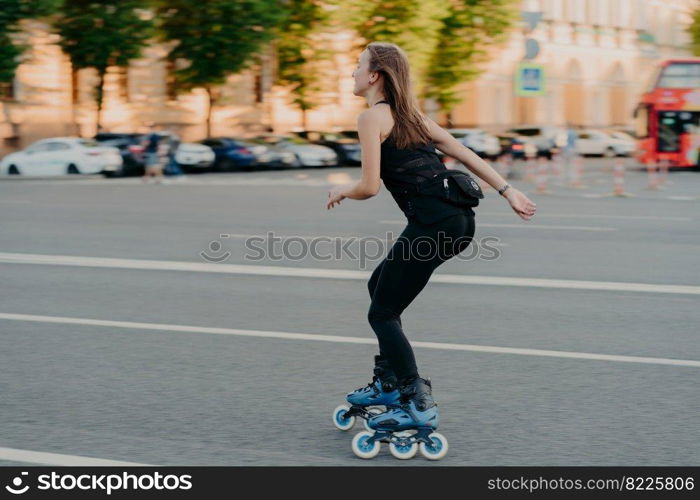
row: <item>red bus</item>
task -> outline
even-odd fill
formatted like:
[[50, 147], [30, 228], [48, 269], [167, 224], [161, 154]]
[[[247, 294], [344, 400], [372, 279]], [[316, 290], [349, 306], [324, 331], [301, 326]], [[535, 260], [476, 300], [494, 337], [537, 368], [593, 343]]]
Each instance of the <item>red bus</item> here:
[[694, 167], [700, 165], [698, 154], [700, 150], [700, 57], [691, 59], [671, 59], [662, 62], [652, 80], [650, 87], [642, 96], [641, 100], [634, 113], [636, 120], [636, 131], [638, 139], [636, 158], [643, 164], [669, 161], [669, 166], [680, 167]]

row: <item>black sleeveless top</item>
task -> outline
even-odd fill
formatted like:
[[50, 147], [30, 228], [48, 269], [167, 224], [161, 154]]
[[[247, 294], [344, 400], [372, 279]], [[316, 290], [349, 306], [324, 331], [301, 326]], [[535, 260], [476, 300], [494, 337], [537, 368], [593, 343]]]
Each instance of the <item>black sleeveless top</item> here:
[[435, 173], [447, 170], [435, 150], [436, 146], [433, 142], [402, 149], [397, 148], [391, 135], [381, 143], [380, 178], [410, 222], [414, 220], [425, 224], [429, 224], [453, 215], [463, 213], [474, 215], [473, 209], [466, 207], [459, 207], [445, 202], [437, 198], [425, 197], [409, 202], [401, 196], [401, 188], [407, 185], [414, 185], [430, 178]]

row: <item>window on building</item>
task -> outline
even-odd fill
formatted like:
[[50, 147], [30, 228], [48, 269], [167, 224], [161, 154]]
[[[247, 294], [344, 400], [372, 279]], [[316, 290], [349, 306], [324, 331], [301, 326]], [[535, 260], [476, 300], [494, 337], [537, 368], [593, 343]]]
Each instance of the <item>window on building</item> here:
[[550, 3], [551, 3], [552, 17], [555, 20], [560, 20], [564, 19], [564, 0], [551, 0]]
[[585, 0], [573, 0], [573, 13], [574, 17], [573, 22], [577, 23], [582, 24], [586, 22], [586, 6], [588, 2]]
[[647, 17], [646, 13], [647, 5], [646, 0], [634, 0], [633, 4], [632, 15], [632, 28], [638, 30], [647, 30], [649, 29]]
[[575, 22], [575, 0], [563, 0], [564, 3], [563, 8], [563, 16], [565, 21], [570, 22]]
[[584, 7], [585, 11], [584, 16], [584, 22], [587, 24], [592, 24], [594, 25], [598, 23], [596, 18], [597, 14], [597, 6], [595, 0], [589, 0], [585, 2]]
[[622, 0], [618, 0], [620, 1], [610, 2], [607, 3], [608, 9], [608, 13], [610, 25], [614, 27], [618, 27], [622, 26], [621, 18]]
[[606, 0], [592, 0], [595, 2], [596, 10], [595, 14], [596, 18], [595, 23], [600, 26], [609, 26], [611, 22], [610, 15], [610, 10], [608, 6], [611, 3], [615, 4], [616, 2], [610, 2]]
[[554, 0], [541, 0], [540, 5], [540, 9], [543, 14], [543, 20], [555, 20], [553, 6]]
[[614, 4], [619, 4], [620, 12], [620, 23], [623, 28], [630, 28], [633, 26], [632, 15], [632, 0], [618, 0], [618, 2], [610, 2]]

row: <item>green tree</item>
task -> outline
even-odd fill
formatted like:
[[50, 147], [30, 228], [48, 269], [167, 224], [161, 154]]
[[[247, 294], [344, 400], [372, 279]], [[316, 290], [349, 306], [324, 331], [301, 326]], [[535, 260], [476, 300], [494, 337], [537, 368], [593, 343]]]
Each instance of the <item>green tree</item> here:
[[448, 118], [448, 126], [452, 126], [452, 110], [461, 100], [457, 93], [457, 85], [475, 79], [482, 71], [481, 65], [487, 60], [489, 48], [504, 41], [518, 17], [519, 0], [449, 0], [449, 14], [442, 19], [442, 26], [438, 35], [438, 40], [429, 65], [426, 77], [427, 85], [425, 96], [434, 98]]
[[56, 8], [61, 0], [0, 0], [0, 101], [4, 102], [3, 109], [5, 121], [11, 125], [13, 138], [18, 136], [18, 125], [12, 122], [9, 113], [8, 102], [14, 99], [11, 90], [15, 77], [17, 68], [21, 61], [21, 57], [28, 47], [19, 44], [14, 36], [21, 31], [21, 21], [25, 19], [38, 18], [50, 15]]
[[98, 82], [95, 89], [95, 97], [97, 105], [97, 130], [101, 130], [101, 115], [102, 111], [104, 78], [108, 68], [112, 66], [127, 67], [130, 61], [141, 56], [142, 50], [153, 35], [152, 22], [145, 8], [149, 5], [143, 0], [105, 0], [98, 2], [91, 0], [66, 0], [60, 7], [54, 25], [61, 38], [60, 45], [71, 61], [74, 71], [86, 68], [96, 68], [98, 76]]
[[326, 3], [320, 0], [290, 0], [286, 3], [290, 13], [278, 28], [276, 44], [277, 52], [278, 74], [277, 83], [291, 87], [292, 101], [302, 112], [303, 129], [307, 129], [307, 111], [314, 108], [320, 104], [318, 94], [322, 90], [319, 63], [332, 57], [332, 52], [325, 47], [315, 38], [330, 28], [329, 23], [330, 17], [329, 12], [325, 7]]
[[689, 34], [691, 38], [691, 50], [695, 56], [700, 56], [700, 1], [698, 1], [692, 13], [692, 23], [685, 29]]
[[229, 75], [238, 73], [249, 67], [255, 60], [262, 46], [273, 38], [275, 27], [286, 17], [287, 11], [284, 0], [154, 0], [161, 39], [174, 45], [166, 57], [175, 64], [174, 77], [178, 90], [190, 90], [194, 88], [204, 88], [208, 96], [208, 105], [206, 127], [207, 137], [211, 132], [211, 112], [215, 101], [212, 89], [224, 83]]
[[359, 51], [369, 42], [376, 41], [395, 43], [406, 52], [411, 68], [414, 91], [419, 95], [424, 93], [426, 72], [438, 40], [438, 33], [442, 26], [442, 19], [448, 14], [444, 0], [348, 0], [340, 11], [340, 15], [347, 15], [347, 22], [355, 29], [362, 39], [355, 49]]
[[420, 98], [432, 97], [448, 115], [459, 101], [456, 91], [457, 85], [475, 78], [480, 74], [479, 64], [486, 60], [489, 46], [493, 46], [504, 40], [510, 27], [517, 21], [519, 0], [342, 0], [343, 6], [335, 22], [354, 28], [363, 39], [356, 49], [360, 49], [370, 41], [385, 41], [397, 44], [407, 53], [411, 67], [414, 90]]

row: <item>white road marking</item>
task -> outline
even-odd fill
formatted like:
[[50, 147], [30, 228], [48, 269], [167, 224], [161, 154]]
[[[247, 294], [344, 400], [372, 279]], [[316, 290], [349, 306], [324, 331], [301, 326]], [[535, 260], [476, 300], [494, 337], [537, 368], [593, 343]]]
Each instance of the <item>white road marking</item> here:
[[[693, 221], [691, 217], [662, 216], [648, 215], [619, 215], [597, 214], [555, 214], [537, 213], [534, 217], [543, 218], [551, 217], [554, 218], [576, 218], [593, 219], [597, 218], [620, 219], [658, 220], [679, 221]], [[480, 211], [477, 215], [486, 216], [497, 216], [512, 217], [516, 215], [512, 212], [490, 212]]]
[[[135, 269], [198, 272], [288, 277], [364, 280], [369, 279], [371, 272], [365, 271], [284, 266], [248, 265], [201, 262], [149, 260], [55, 255], [12, 253], [0, 253], [0, 263], [57, 265], [119, 269]], [[434, 273], [430, 279], [430, 283], [444, 283], [470, 285], [506, 286], [585, 290], [680, 294], [700, 295], [700, 286], [639, 283], [530, 278], [488, 276]]]
[[[534, 229], [559, 230], [586, 231], [617, 231], [617, 228], [609, 227], [583, 226], [575, 226], [543, 225], [534, 224], [527, 222], [520, 224], [510, 224], [488, 223], [477, 222], [477, 227], [498, 227], [511, 228]], [[379, 223], [384, 224], [406, 224], [406, 221], [396, 220], [380, 220]]]
[[[10, 320], [94, 326], [129, 329], [212, 334], [248, 337], [281, 339], [376, 345], [376, 339], [355, 337], [257, 330], [191, 326], [183, 325], [104, 320], [86, 318], [0, 313], [0, 319]], [[666, 365], [700, 368], [700, 361], [690, 360], [590, 353], [490, 346], [416, 341], [411, 341], [413, 347], [441, 350], [478, 352], [535, 356], [620, 362]]]
[[142, 466], [152, 467], [154, 465], [121, 461], [117, 461], [90, 457], [52, 453], [0, 447], [0, 460], [57, 466], [98, 466], [119, 467]]
[[51, 179], [47, 178], [35, 179], [22, 179], [34, 185], [82, 185], [86, 186], [105, 185], [141, 185], [145, 187], [153, 185], [158, 186], [203, 186], [218, 187], [225, 186], [229, 187], [266, 186], [289, 186], [312, 187], [333, 187], [332, 183], [325, 179], [301, 178], [248, 177], [244, 178], [194, 178], [200, 176], [196, 175], [187, 177], [181, 180], [166, 178], [164, 184], [156, 184], [152, 182], [144, 183], [140, 177], [132, 177], [120, 179]]

